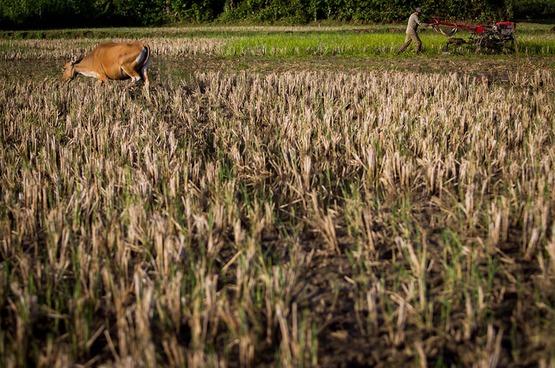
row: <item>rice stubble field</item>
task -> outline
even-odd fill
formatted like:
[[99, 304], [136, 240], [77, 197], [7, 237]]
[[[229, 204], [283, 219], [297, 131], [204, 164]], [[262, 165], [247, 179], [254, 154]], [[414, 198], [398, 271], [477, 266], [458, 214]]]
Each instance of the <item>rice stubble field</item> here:
[[[555, 178], [554, 73], [551, 56], [487, 56], [483, 62], [474, 56], [446, 56], [445, 62], [462, 66], [456, 71], [412, 70], [410, 61], [386, 55], [393, 68], [359, 68], [359, 59], [311, 56], [310, 49], [300, 47], [300, 55], [218, 54], [230, 44], [224, 39], [193, 40], [188, 43], [160, 36], [152, 39], [154, 81], [148, 97], [124, 83], [95, 84], [88, 78], [64, 85], [59, 80], [58, 62], [93, 40], [7, 40], [0, 49], [1, 70], [18, 69], [17, 75], [6, 72], [0, 82], [0, 351], [3, 366], [169, 366], [212, 367], [259, 366], [310, 367], [360, 366], [479, 367], [534, 366], [548, 367], [555, 364], [555, 221]], [[471, 64], [489, 62], [504, 73], [473, 72]], [[187, 68], [180, 56], [197, 66], [181, 72], [172, 69]], [[244, 71], [233, 67], [239, 63], [250, 64]], [[36, 60], [44, 61], [47, 68], [36, 67]]]

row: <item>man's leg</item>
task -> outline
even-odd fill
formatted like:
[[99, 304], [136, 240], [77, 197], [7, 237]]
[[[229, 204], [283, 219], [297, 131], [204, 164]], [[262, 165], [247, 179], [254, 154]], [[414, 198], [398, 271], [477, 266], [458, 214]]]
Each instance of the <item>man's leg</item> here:
[[417, 33], [415, 31], [411, 36], [412, 40], [414, 40], [416, 45], [416, 53], [420, 53], [422, 50], [422, 42], [419, 37]]
[[405, 51], [410, 44], [411, 44], [412, 40], [411, 36], [408, 33], [405, 38], [405, 41], [402, 47], [398, 50], [398, 54], [399, 54]]

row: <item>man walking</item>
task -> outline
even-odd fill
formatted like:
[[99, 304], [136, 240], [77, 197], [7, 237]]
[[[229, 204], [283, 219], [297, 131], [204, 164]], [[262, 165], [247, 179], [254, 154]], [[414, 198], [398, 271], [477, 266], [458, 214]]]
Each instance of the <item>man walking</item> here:
[[427, 26], [427, 23], [420, 22], [419, 17], [421, 13], [421, 8], [417, 7], [414, 12], [410, 15], [406, 31], [406, 35], [405, 42], [401, 48], [399, 49], [398, 54], [404, 52], [413, 40], [416, 45], [416, 53], [420, 53], [422, 49], [422, 43], [418, 35], [418, 26]]

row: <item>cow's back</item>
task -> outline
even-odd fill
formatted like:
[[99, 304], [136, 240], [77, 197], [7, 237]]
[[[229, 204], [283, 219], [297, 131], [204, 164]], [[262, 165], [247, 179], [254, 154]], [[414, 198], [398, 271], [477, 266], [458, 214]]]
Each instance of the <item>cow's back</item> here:
[[139, 42], [125, 43], [107, 42], [98, 45], [91, 54], [94, 65], [105, 73], [108, 78], [113, 79], [126, 79], [127, 75], [122, 72], [121, 65], [132, 60], [142, 51], [143, 45]]

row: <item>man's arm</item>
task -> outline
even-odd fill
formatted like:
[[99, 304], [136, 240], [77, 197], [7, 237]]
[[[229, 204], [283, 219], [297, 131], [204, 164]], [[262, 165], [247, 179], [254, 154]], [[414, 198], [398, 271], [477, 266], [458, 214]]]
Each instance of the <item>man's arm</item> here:
[[418, 16], [417, 16], [415, 12], [413, 15], [413, 20], [416, 24], [421, 25], [421, 23]]
[[423, 22], [422, 23], [419, 19], [417, 15], [415, 15], [414, 19], [416, 23], [420, 26], [424, 27], [428, 27], [430, 25], [427, 23]]

